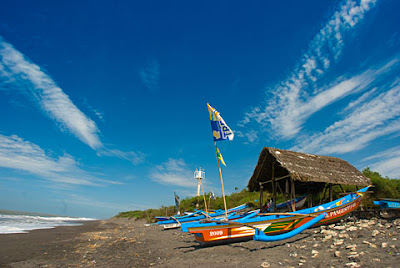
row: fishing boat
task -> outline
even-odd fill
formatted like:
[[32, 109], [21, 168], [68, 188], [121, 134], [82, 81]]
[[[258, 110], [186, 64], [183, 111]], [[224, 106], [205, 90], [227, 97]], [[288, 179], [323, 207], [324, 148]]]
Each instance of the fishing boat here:
[[236, 240], [248, 240], [252, 239], [265, 242], [283, 240], [294, 236], [308, 228], [325, 224], [329, 224], [338, 221], [359, 207], [364, 194], [369, 188], [368, 186], [353, 193], [347, 195], [334, 201], [317, 206], [293, 212], [281, 213], [265, 213], [249, 218], [243, 218], [236, 220], [222, 221], [214, 221], [210, 220], [187, 228], [189, 233], [194, 234], [196, 241], [203, 245], [225, 242], [232, 242]]
[[375, 205], [379, 205], [382, 209], [395, 209], [400, 210], [400, 199], [391, 199], [383, 198], [378, 201], [373, 201]]
[[[210, 213], [206, 213], [206, 212], [202, 210], [198, 210], [190, 214], [189, 214], [182, 216], [177, 217], [171, 216], [169, 219], [157, 222], [158, 225], [163, 225], [164, 229], [169, 229], [178, 228], [180, 227], [182, 223], [195, 222], [205, 219], [215, 219], [225, 214], [225, 210], [220, 209]], [[243, 211], [249, 208], [249, 204], [243, 204], [236, 207], [227, 210], [227, 213], [231, 216], [232, 216], [236, 213], [242, 212]]]
[[[290, 205], [293, 201], [296, 210], [297, 210], [303, 207], [307, 199], [307, 196], [301, 196], [303, 197], [298, 197], [289, 201], [280, 203], [276, 205], [276, 212], [286, 212], [290, 211]], [[272, 209], [273, 208], [272, 204], [269, 204], [269, 205], [266, 209], [267, 212], [273, 212]]]
[[380, 216], [387, 219], [391, 218], [395, 218], [400, 217], [400, 199], [393, 199], [385, 198], [381, 198], [381, 199], [377, 201], [373, 201], [375, 205], [376, 205], [380, 206], [381, 210], [380, 212]]
[[[247, 219], [252, 218], [260, 214], [260, 209], [255, 209], [257, 210], [244, 211], [246, 210], [236, 210], [233, 214], [231, 210], [228, 210], [228, 215], [227, 219], [230, 220]], [[307, 198], [306, 196], [302, 196], [304, 197], [299, 197], [293, 200], [289, 200], [288, 202], [283, 202], [276, 205], [277, 212], [285, 212], [289, 210], [290, 209], [289, 207], [292, 202], [295, 204], [296, 209], [298, 209], [305, 205], [304, 204]], [[201, 224], [200, 220], [197, 221], [185, 222], [181, 224], [181, 228], [183, 232], [188, 232], [188, 228], [191, 227]], [[268, 207], [264, 208], [264, 212], [271, 212], [273, 206], [269, 202]], [[213, 220], [223, 219], [222, 213], [219, 217], [213, 218]], [[257, 202], [258, 200], [254, 201]]]

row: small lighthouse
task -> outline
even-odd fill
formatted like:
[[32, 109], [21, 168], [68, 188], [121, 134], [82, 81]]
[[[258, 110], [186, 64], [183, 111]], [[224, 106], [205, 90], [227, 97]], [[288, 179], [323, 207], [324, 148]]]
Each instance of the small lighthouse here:
[[205, 173], [203, 169], [199, 168], [200, 169], [196, 169], [194, 173], [194, 179], [198, 180], [197, 195], [199, 198], [200, 194], [200, 188], [203, 196], [205, 209], [205, 211], [208, 216], [207, 206], [206, 199], [205, 201], [205, 196], [201, 180], [204, 180], [205, 178]]

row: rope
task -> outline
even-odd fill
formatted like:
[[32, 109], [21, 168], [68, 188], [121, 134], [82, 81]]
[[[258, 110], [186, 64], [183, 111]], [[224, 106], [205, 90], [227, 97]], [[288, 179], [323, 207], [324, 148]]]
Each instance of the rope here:
[[178, 224], [181, 224], [178, 219], [177, 220], [174, 216], [170, 216], [173, 220], [177, 221]]

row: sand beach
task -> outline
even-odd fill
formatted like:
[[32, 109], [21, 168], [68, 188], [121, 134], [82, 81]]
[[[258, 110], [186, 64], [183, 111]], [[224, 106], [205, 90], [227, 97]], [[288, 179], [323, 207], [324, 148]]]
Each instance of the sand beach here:
[[387, 220], [375, 217], [368, 219], [360, 219], [351, 217], [339, 223], [307, 230], [291, 239], [279, 242], [267, 243], [248, 241], [208, 247], [203, 247], [196, 243], [192, 235], [183, 233], [179, 229], [169, 230], [164, 230], [159, 226], [145, 226], [145, 221], [130, 219], [117, 219], [113, 218], [108, 220], [88, 222], [80, 226], [66, 226], [45, 230], [35, 230], [25, 234], [8, 234], [0, 235], [0, 267], [302, 267], [397, 267], [400, 260], [400, 219]]

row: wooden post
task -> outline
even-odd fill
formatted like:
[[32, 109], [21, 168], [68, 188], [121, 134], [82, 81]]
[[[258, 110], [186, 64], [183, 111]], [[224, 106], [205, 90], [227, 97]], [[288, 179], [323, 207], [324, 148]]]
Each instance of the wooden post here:
[[264, 203], [263, 198], [263, 185], [260, 183], [259, 182], [260, 190], [259, 204], [260, 210], [262, 210], [263, 204]]
[[289, 188], [289, 180], [288, 178], [285, 182], [285, 193], [289, 196], [290, 193]]
[[275, 172], [274, 170], [275, 158], [272, 162], [272, 177], [273, 193], [273, 211], [276, 212], [276, 200], [277, 202], [276, 195], [276, 191], [277, 189], [276, 184], [277, 182], [275, 180]]
[[199, 181], [201, 188], [204, 201], [205, 211], [208, 218], [208, 212], [207, 205], [204, 192], [201, 180], [199, 177]]
[[224, 189], [222, 174], [221, 169], [220, 162], [218, 156], [218, 151], [215, 139], [214, 141], [215, 148], [216, 154], [216, 156], [218, 164], [220, 179], [221, 183], [222, 193], [224, 203], [225, 215], [225, 217], [226, 221], [228, 217], [227, 216], [227, 208], [225, 196]]
[[339, 186], [341, 189], [344, 194], [345, 192], [341, 184], [339, 184]]
[[290, 180], [291, 178], [291, 188], [292, 198], [290, 199], [294, 200], [292, 202], [292, 211], [296, 211], [295, 204], [295, 184], [293, 179], [291, 176]]
[[330, 202], [333, 201], [333, 196], [332, 185], [330, 182], [329, 187], [329, 198]]

